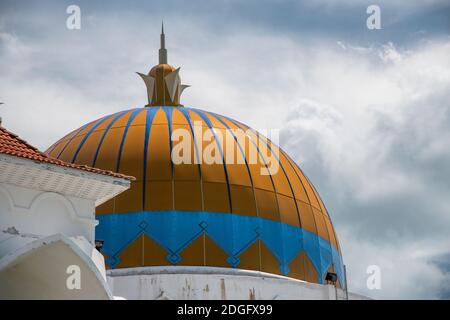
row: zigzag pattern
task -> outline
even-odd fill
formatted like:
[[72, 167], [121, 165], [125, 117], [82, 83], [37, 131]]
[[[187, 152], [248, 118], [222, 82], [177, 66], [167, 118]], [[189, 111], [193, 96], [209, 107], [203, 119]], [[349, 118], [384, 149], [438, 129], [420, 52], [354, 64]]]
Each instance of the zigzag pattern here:
[[109, 257], [105, 262], [114, 269], [120, 262], [120, 254], [138, 238], [145, 234], [166, 250], [168, 263], [177, 264], [182, 259], [181, 254], [194, 240], [204, 234], [214, 241], [228, 256], [227, 261], [231, 267], [239, 267], [240, 261], [239, 256], [258, 240], [262, 241], [278, 261], [280, 271], [284, 276], [290, 273], [289, 265], [300, 253], [305, 252], [319, 274], [319, 282], [323, 283], [327, 270], [333, 265], [338, 276], [340, 283], [344, 283], [343, 266], [342, 258], [337, 249], [328, 241], [309, 231], [280, 222], [262, 218], [225, 213], [198, 211], [145, 211], [115, 214], [98, 215], [97, 218], [100, 222], [96, 232], [97, 239], [107, 239], [102, 249], [103, 253]]

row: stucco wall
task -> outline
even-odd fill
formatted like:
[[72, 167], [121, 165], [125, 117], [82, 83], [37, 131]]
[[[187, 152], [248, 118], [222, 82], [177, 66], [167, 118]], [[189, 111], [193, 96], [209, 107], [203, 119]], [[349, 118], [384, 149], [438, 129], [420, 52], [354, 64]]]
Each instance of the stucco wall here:
[[42, 236], [47, 236], [58, 233], [62, 233], [68, 236], [84, 236], [89, 242], [93, 243], [95, 239], [95, 212], [94, 201], [66, 196], [52, 192], [45, 192], [24, 188], [4, 183], [0, 183], [0, 236], [5, 236], [7, 229], [10, 232], [18, 231], [21, 235]]
[[[111, 270], [107, 272], [109, 286], [114, 296], [130, 299], [146, 299], [150, 300], [161, 299], [177, 300], [181, 299], [196, 300], [250, 300], [299, 299], [312, 299], [335, 300], [337, 292], [338, 299], [346, 299], [345, 292], [330, 285], [321, 285], [275, 275], [260, 272], [243, 270], [207, 267], [149, 267]], [[349, 299], [364, 299], [365, 297], [349, 294]]]

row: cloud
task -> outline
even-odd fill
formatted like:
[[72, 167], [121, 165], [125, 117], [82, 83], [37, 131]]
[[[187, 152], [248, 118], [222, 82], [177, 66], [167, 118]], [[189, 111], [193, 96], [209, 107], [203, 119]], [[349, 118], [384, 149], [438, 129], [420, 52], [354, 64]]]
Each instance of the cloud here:
[[[448, 291], [448, 271], [444, 273], [434, 261], [435, 255], [444, 255], [450, 252], [448, 233], [450, 226], [450, 206], [448, 202], [450, 172], [448, 164], [450, 160], [450, 61], [450, 39], [443, 39], [419, 44], [407, 50], [397, 49], [392, 42], [377, 48], [352, 48], [348, 45], [340, 46], [341, 50], [322, 51], [321, 67], [314, 70], [303, 97], [287, 118], [282, 137], [284, 148], [292, 152], [318, 186], [327, 203], [338, 230], [350, 270], [349, 276], [354, 289], [376, 297], [403, 298], [436, 298]], [[379, 292], [369, 291], [365, 286], [365, 268], [371, 264], [379, 265], [384, 275], [384, 288]]]

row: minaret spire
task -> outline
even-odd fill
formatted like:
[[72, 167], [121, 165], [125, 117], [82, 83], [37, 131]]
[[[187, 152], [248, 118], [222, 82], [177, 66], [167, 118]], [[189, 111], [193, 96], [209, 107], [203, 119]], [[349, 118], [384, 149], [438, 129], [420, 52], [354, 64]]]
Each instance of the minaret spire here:
[[167, 64], [167, 51], [165, 47], [165, 41], [164, 26], [162, 21], [162, 23], [160, 39], [159, 59], [159, 64]]
[[175, 68], [167, 63], [167, 51], [165, 47], [165, 41], [164, 26], [162, 22], [161, 28], [159, 58], [159, 64], [153, 67], [147, 74], [139, 73], [138, 74], [143, 80], [146, 86], [147, 90], [148, 103], [147, 106], [174, 106], [181, 107], [180, 101], [180, 97], [183, 91], [190, 86], [181, 84], [181, 80], [179, 74], [180, 68]]

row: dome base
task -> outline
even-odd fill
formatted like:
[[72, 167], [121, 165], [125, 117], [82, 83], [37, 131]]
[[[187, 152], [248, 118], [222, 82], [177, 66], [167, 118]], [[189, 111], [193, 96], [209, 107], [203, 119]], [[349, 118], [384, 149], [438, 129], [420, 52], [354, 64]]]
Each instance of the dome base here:
[[[326, 300], [346, 299], [346, 292], [331, 285], [322, 285], [303, 281], [287, 277], [262, 272], [246, 270], [214, 267], [165, 266], [163, 267], [145, 267], [108, 270], [107, 275], [109, 285], [115, 296], [135, 300], [287, 300], [315, 299]], [[349, 293], [349, 299], [366, 299], [365, 297]]]

